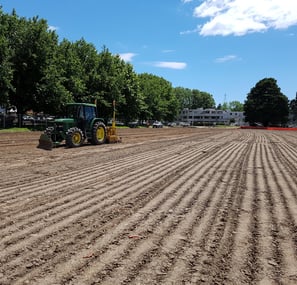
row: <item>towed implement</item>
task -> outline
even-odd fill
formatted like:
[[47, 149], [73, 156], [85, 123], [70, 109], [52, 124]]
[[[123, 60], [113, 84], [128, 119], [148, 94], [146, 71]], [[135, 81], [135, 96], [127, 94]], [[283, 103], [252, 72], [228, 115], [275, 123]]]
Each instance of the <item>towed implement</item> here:
[[73, 148], [81, 146], [86, 141], [94, 145], [98, 145], [106, 143], [114, 143], [122, 141], [117, 134], [115, 123], [115, 110], [113, 116], [112, 125], [107, 127], [104, 122], [104, 119], [98, 117], [97, 108], [95, 104], [83, 103], [70, 103], [66, 105], [66, 113], [64, 118], [58, 118], [51, 122], [44, 132], [40, 137], [38, 147], [44, 149], [49, 150], [65, 142], [67, 147]]

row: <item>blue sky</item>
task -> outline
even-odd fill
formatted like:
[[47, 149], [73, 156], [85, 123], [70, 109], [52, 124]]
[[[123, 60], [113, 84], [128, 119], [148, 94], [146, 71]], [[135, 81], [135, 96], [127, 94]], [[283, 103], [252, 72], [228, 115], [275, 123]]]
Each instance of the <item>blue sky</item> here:
[[38, 16], [47, 20], [50, 27], [56, 30], [60, 40], [65, 38], [71, 41], [75, 41], [83, 38], [88, 42], [93, 43], [100, 53], [104, 45], [111, 53], [118, 54], [125, 60], [132, 64], [136, 73], [150, 73], [162, 77], [172, 83], [173, 87], [181, 87], [200, 90], [212, 94], [217, 104], [236, 100], [243, 103], [248, 92], [260, 80], [266, 77], [272, 77], [276, 79], [281, 90], [290, 100], [295, 98], [297, 87], [297, 1], [291, 0], [127, 0], [0, 0], [0, 4], [4, 12], [9, 13], [15, 8], [17, 15], [28, 18]]

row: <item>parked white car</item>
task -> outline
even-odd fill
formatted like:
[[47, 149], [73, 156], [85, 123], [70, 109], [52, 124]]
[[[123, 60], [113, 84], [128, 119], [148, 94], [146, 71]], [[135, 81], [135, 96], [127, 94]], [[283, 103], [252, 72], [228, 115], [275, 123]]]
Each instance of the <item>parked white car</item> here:
[[163, 128], [163, 124], [159, 121], [155, 121], [153, 124], [153, 128]]

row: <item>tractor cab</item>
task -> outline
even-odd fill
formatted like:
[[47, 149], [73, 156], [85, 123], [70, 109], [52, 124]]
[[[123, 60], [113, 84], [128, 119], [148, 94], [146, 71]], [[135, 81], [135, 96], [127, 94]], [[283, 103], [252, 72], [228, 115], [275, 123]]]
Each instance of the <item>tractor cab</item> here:
[[[66, 105], [66, 118], [71, 119], [72, 119], [73, 125], [74, 125], [81, 129], [85, 135], [86, 137], [88, 132], [92, 131], [90, 129], [92, 126], [92, 122], [94, 118], [97, 118], [97, 110], [96, 105], [83, 103], [85, 104], [79, 103], [72, 103]], [[103, 122], [105, 120], [101, 119], [99, 119]]]

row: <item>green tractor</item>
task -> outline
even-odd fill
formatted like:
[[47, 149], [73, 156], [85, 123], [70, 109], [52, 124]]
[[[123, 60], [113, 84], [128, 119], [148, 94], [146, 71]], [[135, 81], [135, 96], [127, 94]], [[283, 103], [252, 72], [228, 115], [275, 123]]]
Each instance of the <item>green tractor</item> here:
[[40, 137], [38, 147], [44, 149], [50, 150], [65, 141], [67, 147], [73, 148], [81, 146], [86, 140], [93, 145], [98, 145], [103, 144], [106, 142], [120, 142], [120, 138], [116, 135], [115, 118], [113, 118], [112, 126], [108, 128], [105, 124], [103, 118], [98, 118], [97, 108], [95, 104], [83, 103], [70, 103], [66, 105], [66, 113], [64, 117], [55, 119], [46, 129]]

